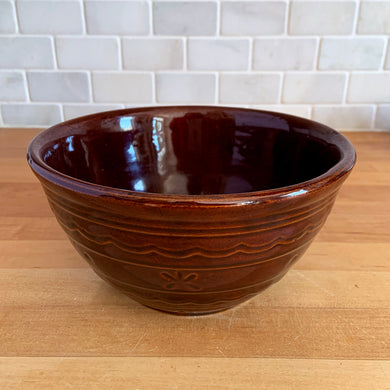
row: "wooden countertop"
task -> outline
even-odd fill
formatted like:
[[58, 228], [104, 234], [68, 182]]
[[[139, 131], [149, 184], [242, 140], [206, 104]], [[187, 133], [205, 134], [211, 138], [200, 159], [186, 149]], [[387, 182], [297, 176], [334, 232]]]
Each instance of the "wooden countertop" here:
[[73, 249], [52, 215], [40, 185], [27, 166], [25, 152], [28, 142], [38, 131], [22, 129], [1, 129], [0, 134], [0, 344], [0, 389], [187, 389], [390, 389], [390, 133], [345, 133], [358, 150], [358, 164], [342, 189], [327, 223], [305, 255], [281, 281], [247, 303], [229, 311], [204, 317], [176, 317], [145, 308], [115, 290], [99, 279]]

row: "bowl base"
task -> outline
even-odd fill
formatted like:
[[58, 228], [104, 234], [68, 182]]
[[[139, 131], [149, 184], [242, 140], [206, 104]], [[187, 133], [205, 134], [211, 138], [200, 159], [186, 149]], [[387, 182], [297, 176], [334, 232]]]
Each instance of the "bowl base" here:
[[157, 311], [166, 314], [173, 315], [182, 317], [201, 316], [209, 315], [217, 313], [226, 311], [233, 308], [235, 305], [218, 309], [208, 310], [209, 311], [186, 312], [170, 311], [157, 308], [145, 304], [141, 304], [146, 307]]

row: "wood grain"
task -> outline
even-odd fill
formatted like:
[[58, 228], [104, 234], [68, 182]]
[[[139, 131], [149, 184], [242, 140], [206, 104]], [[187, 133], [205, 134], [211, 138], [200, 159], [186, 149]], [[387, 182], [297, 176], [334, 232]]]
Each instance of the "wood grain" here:
[[6, 389], [66, 389], [73, 388], [81, 390], [100, 389], [156, 389], [161, 390], [170, 389], [239, 389], [243, 390], [254, 389], [270, 389], [331, 390], [351, 388], [355, 390], [382, 389], [390, 389], [390, 363], [385, 361], [352, 360], [278, 359], [248, 358], [243, 359], [235, 358], [185, 358], [181, 357], [167, 358], [98, 358], [0, 358], [0, 376]]
[[[18, 269], [39, 268], [84, 268], [88, 267], [87, 263], [79, 256], [72, 246], [69, 241], [64, 239], [64, 240], [1, 240], [0, 264], [0, 268], [14, 268]], [[60, 252], [61, 256], [57, 256]]]
[[25, 151], [28, 143], [38, 130], [4, 129], [0, 131], [0, 297], [0, 389], [125, 388], [171, 389], [175, 388], [274, 389], [390, 389], [390, 133], [346, 133], [357, 149], [358, 163], [340, 193], [333, 210], [323, 229], [305, 255], [281, 281], [247, 303], [229, 311], [205, 317], [176, 317], [150, 310], [124, 296], [99, 279], [73, 249], [52, 214], [40, 186], [25, 162]]

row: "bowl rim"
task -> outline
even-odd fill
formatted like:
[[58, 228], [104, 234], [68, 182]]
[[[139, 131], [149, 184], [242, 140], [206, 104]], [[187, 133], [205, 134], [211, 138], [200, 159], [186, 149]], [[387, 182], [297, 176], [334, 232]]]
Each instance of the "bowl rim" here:
[[[174, 204], [212, 204], [217, 206], [225, 204], [238, 205], [280, 200], [284, 198], [299, 197], [315, 192], [328, 185], [339, 180], [351, 171], [356, 162], [356, 153], [353, 145], [343, 134], [321, 123], [305, 118], [283, 113], [271, 111], [237, 107], [205, 105], [169, 105], [165, 106], [149, 106], [106, 111], [79, 117], [66, 121], [61, 122], [38, 133], [29, 143], [27, 151], [27, 159], [30, 166], [36, 175], [67, 189], [74, 192], [78, 192], [86, 195], [112, 197], [145, 203]], [[47, 144], [46, 136], [61, 129], [58, 139], [68, 135], [64, 133], [64, 129], [68, 126], [99, 118], [112, 118], [124, 115], [151, 112], [157, 110], [182, 110], [188, 112], [207, 109], [247, 113], [259, 113], [277, 117], [288, 121], [298, 120], [309, 128], [321, 130], [321, 133], [311, 135], [320, 139], [332, 142], [337, 146], [341, 154], [340, 160], [332, 167], [321, 175], [305, 181], [286, 186], [265, 190], [226, 194], [188, 195], [182, 194], [168, 194], [145, 192], [117, 188], [84, 181], [57, 171], [44, 162], [40, 154], [41, 148]]]

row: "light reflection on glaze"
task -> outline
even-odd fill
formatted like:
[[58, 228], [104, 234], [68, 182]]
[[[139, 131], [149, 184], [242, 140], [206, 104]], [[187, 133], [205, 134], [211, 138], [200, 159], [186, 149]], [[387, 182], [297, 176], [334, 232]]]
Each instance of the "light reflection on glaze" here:
[[127, 160], [130, 164], [134, 162], [136, 162], [137, 159], [136, 156], [133, 144], [131, 144], [127, 149]]
[[70, 136], [66, 138], [67, 148], [67, 149], [69, 152], [73, 152], [74, 151], [73, 142], [73, 136]]
[[122, 117], [119, 122], [120, 128], [123, 131], [131, 131], [133, 128], [132, 123], [133, 117], [131, 116], [125, 116], [127, 117]]
[[143, 181], [140, 179], [135, 182], [133, 188], [134, 186], [134, 190], [139, 191], [141, 192], [145, 190], [145, 187]]
[[302, 189], [295, 191], [287, 194], [283, 196], [286, 197], [292, 197], [304, 194], [308, 193], [307, 192], [307, 190]]

